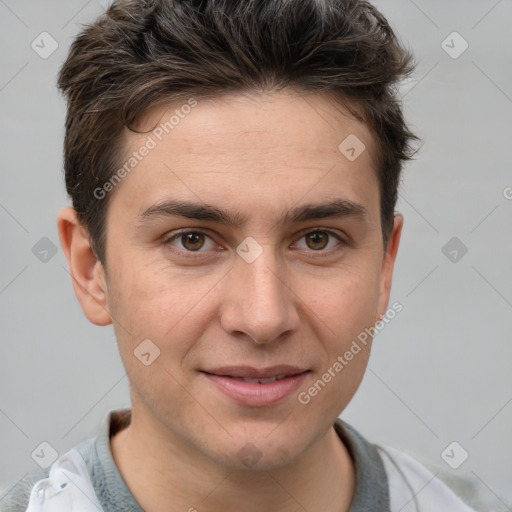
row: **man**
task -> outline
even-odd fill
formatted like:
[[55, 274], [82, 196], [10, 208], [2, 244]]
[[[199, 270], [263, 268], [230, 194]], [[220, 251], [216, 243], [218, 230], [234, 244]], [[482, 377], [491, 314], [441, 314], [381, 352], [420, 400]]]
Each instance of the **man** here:
[[68, 101], [65, 144], [66, 185], [73, 205], [58, 214], [58, 229], [77, 297], [87, 318], [96, 325], [113, 325], [130, 385], [132, 409], [109, 413], [96, 438], [84, 441], [56, 461], [44, 478], [30, 478], [7, 490], [7, 510], [50, 511], [248, 511], [285, 512], [299, 510], [333, 512], [433, 510], [470, 511], [459, 498], [420, 464], [401, 452], [376, 447], [338, 417], [354, 395], [364, 374], [374, 332], [401, 308], [388, 302], [403, 220], [394, 210], [402, 164], [413, 155], [414, 134], [407, 128], [395, 92], [396, 83], [412, 71], [411, 57], [399, 44], [384, 17], [367, 2], [351, 0], [169, 1], [119, 0], [75, 39], [58, 81]]

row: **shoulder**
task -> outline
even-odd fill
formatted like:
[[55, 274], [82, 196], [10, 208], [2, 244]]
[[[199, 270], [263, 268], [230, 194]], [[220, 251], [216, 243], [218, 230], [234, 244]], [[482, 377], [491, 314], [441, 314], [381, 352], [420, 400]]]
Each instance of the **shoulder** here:
[[373, 496], [378, 491], [387, 505], [378, 509], [393, 512], [438, 512], [443, 509], [452, 512], [502, 511], [500, 507], [493, 503], [491, 508], [488, 499], [482, 500], [481, 485], [466, 476], [460, 477], [430, 463], [423, 464], [414, 457], [398, 449], [387, 446], [380, 446], [369, 441], [350, 425], [339, 418], [335, 424], [335, 428], [349, 451], [355, 463], [356, 475], [356, 495], [358, 489]]
[[[474, 501], [475, 495], [472, 484], [468, 478], [455, 477], [447, 478], [447, 473], [442, 469], [429, 464], [429, 469], [417, 460], [404, 452], [388, 446], [376, 446], [385, 468], [388, 481], [391, 511], [412, 512], [436, 512], [440, 510], [449, 510], [453, 512], [476, 512], [477, 509], [470, 507], [469, 502]], [[460, 497], [464, 495], [464, 500]]]
[[[46, 470], [40, 469], [28, 472], [20, 479], [9, 484], [0, 494], [0, 512], [25, 512], [29, 504], [32, 491], [37, 484], [48, 479], [51, 475], [51, 468], [47, 468]], [[88, 439], [80, 442], [75, 448], [71, 450], [83, 459], [84, 468], [88, 471], [90, 470], [93, 446], [93, 439]]]
[[[95, 437], [84, 439], [57, 459], [50, 468], [30, 472], [18, 480], [12, 483], [4, 490], [0, 492], [0, 512], [24, 512], [37, 501], [38, 506], [33, 510], [39, 510], [41, 503], [53, 500], [52, 505], [62, 498], [70, 500], [78, 506], [77, 510], [83, 511], [90, 509], [90, 503], [97, 503], [98, 495], [109, 498], [110, 488], [124, 491], [123, 499], [130, 493], [124, 489], [122, 479], [118, 473], [110, 453], [109, 440], [110, 434], [126, 426], [130, 419], [129, 410], [122, 409], [109, 412], [103, 419]], [[87, 488], [87, 492], [76, 496], [72, 495], [76, 486], [67, 486], [67, 479], [71, 480], [70, 475], [75, 483], [80, 479], [82, 491]], [[87, 503], [81, 504], [87, 493]], [[101, 510], [100, 502], [95, 510]], [[37, 495], [37, 500], [30, 499]]]
[[25, 512], [29, 502], [31, 491], [35, 484], [42, 479], [47, 478], [49, 473], [48, 471], [39, 470], [30, 472], [18, 480], [12, 483], [0, 493], [0, 510], [3, 512]]
[[74, 448], [61, 455], [53, 464], [46, 473], [32, 473], [11, 485], [2, 496], [0, 503], [2, 512], [42, 512], [46, 510], [65, 510], [71, 512], [96, 512], [102, 509], [90, 479], [90, 470], [81, 454]]

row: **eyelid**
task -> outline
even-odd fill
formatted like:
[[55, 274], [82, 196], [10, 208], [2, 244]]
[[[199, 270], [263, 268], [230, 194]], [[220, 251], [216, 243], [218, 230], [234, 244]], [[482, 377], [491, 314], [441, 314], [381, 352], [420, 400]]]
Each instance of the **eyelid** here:
[[[206, 230], [199, 228], [183, 228], [174, 232], [168, 233], [162, 237], [162, 244], [172, 246], [171, 242], [177, 239], [181, 236], [190, 233], [196, 233], [201, 234], [210, 239], [214, 243], [222, 247]], [[330, 228], [316, 227], [309, 227], [302, 230], [295, 235], [296, 241], [292, 244], [295, 244], [308, 234], [319, 232], [326, 233], [330, 236], [332, 236], [338, 240], [342, 246], [347, 245], [348, 241], [342, 236]], [[173, 250], [182, 254], [185, 253], [190, 257], [202, 257], [201, 253], [209, 252], [207, 250], [189, 251], [177, 248], [173, 248]], [[319, 255], [323, 254], [329, 255], [339, 249], [335, 247], [327, 250], [317, 250], [317, 251], [310, 249], [306, 251]], [[305, 249], [296, 249], [300, 251]]]
[[183, 228], [176, 231], [169, 232], [163, 235], [162, 240], [164, 242], [168, 242], [173, 240], [179, 237], [179, 236], [191, 233], [196, 233], [201, 234], [210, 238], [212, 238], [212, 236], [208, 234], [208, 232], [202, 229], [198, 228]]
[[318, 226], [313, 227], [309, 227], [302, 230], [297, 233], [299, 239], [308, 234], [318, 232], [325, 232], [335, 237], [343, 242], [348, 243], [348, 241], [344, 239], [343, 235], [337, 231], [331, 228], [324, 227]]
[[309, 234], [318, 232], [325, 233], [337, 239], [339, 243], [338, 246], [327, 250], [318, 250], [316, 251], [311, 249], [307, 252], [315, 253], [319, 256], [323, 255], [327, 256], [338, 250], [339, 250], [339, 245], [345, 246], [348, 245], [348, 241], [343, 236], [339, 234], [335, 231], [329, 228], [316, 227], [312, 228], [308, 228], [304, 231], [301, 231], [296, 243], [302, 239], [305, 236]]

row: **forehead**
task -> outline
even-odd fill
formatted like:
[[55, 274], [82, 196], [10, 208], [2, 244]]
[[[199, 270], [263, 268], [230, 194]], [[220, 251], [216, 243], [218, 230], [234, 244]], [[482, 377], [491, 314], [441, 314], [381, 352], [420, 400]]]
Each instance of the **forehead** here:
[[[341, 100], [327, 94], [299, 92], [291, 89], [265, 93], [247, 92], [222, 95], [214, 98], [193, 100], [195, 107], [190, 107], [191, 99], [173, 102], [169, 105], [153, 107], [147, 111], [139, 122], [141, 131], [156, 130], [157, 139], [170, 138], [174, 135], [180, 137], [180, 147], [176, 148], [182, 155], [209, 153], [216, 149], [231, 149], [226, 157], [242, 158], [249, 154], [252, 158], [262, 147], [268, 152], [275, 152], [287, 159], [293, 156], [325, 153], [337, 156], [344, 154], [350, 157], [350, 153], [342, 153], [350, 147], [339, 147], [348, 137], [350, 146], [364, 141], [367, 163], [373, 167], [376, 162], [375, 143], [372, 135], [365, 124], [354, 117]], [[128, 131], [124, 139], [130, 147], [136, 140]], [[256, 162], [265, 156], [260, 154]]]
[[[150, 109], [136, 127], [140, 133], [124, 132], [125, 161], [145, 146], [151, 146], [114, 193], [122, 195], [125, 205], [141, 204], [138, 212], [172, 195], [215, 204], [228, 202], [239, 207], [249, 206], [247, 194], [251, 193], [251, 205], [265, 206], [277, 202], [281, 212], [286, 198], [295, 203], [307, 194], [310, 203], [316, 195], [327, 196], [334, 187], [341, 185], [354, 202], [360, 202], [366, 188], [378, 189], [375, 168], [375, 142], [365, 124], [354, 118], [342, 104], [323, 94], [301, 94], [285, 91], [276, 93], [251, 93], [230, 95], [204, 100], [183, 101]], [[378, 199], [373, 189], [367, 198]]]

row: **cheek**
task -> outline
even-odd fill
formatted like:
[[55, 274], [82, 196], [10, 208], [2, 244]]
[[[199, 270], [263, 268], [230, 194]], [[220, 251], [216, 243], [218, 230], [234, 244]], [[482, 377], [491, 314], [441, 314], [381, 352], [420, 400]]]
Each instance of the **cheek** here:
[[379, 277], [374, 268], [368, 265], [363, 268], [358, 266], [346, 267], [318, 279], [310, 278], [302, 279], [297, 293], [309, 310], [318, 317], [332, 334], [329, 338], [331, 344], [335, 347], [341, 348], [346, 343], [348, 338], [357, 336], [360, 332], [374, 323], [378, 306], [379, 292]]
[[112, 277], [112, 291], [110, 304], [120, 356], [130, 379], [130, 387], [135, 399], [161, 414], [162, 418], [171, 417], [179, 411], [182, 415], [189, 409], [194, 409], [194, 401], [191, 396], [183, 391], [186, 378], [181, 368], [182, 362], [204, 331], [204, 325], [211, 320], [211, 308], [208, 301], [203, 299], [212, 285], [208, 282], [190, 283], [191, 280], [173, 273], [172, 278], [169, 269], [150, 270], [146, 266], [135, 266], [131, 268], [118, 268], [116, 275]]
[[322, 348], [323, 355], [320, 359], [314, 375], [301, 389], [301, 394], [297, 397], [301, 411], [327, 417], [337, 416], [343, 411], [353, 397], [363, 378], [368, 362], [372, 342], [369, 329], [373, 325], [377, 308], [375, 295], [357, 286], [351, 287], [347, 283], [343, 290], [330, 288], [329, 293], [324, 293], [322, 301], [311, 307], [323, 325]]
[[317, 335], [322, 341], [322, 347], [324, 354], [316, 371], [315, 380], [310, 380], [302, 390], [305, 394], [301, 404], [318, 410], [318, 413], [327, 409], [337, 414], [348, 404], [358, 387], [363, 377], [368, 361], [371, 345], [371, 336], [367, 333], [374, 324], [377, 312], [379, 285], [378, 274], [368, 265], [365, 272], [357, 268], [347, 269], [328, 279], [303, 281], [300, 291], [312, 322], [316, 320], [318, 327]]
[[145, 339], [151, 339], [157, 346], [163, 356], [172, 356], [161, 358], [179, 363], [186, 352], [204, 331], [204, 324], [210, 322], [214, 311], [212, 299], [215, 293], [215, 282], [219, 280], [213, 275], [198, 277], [186, 272], [177, 272], [161, 265], [134, 265], [129, 268], [126, 264], [118, 267], [111, 279], [111, 286], [109, 292], [109, 305], [121, 351], [125, 356], [126, 362], [132, 364], [133, 350]]

